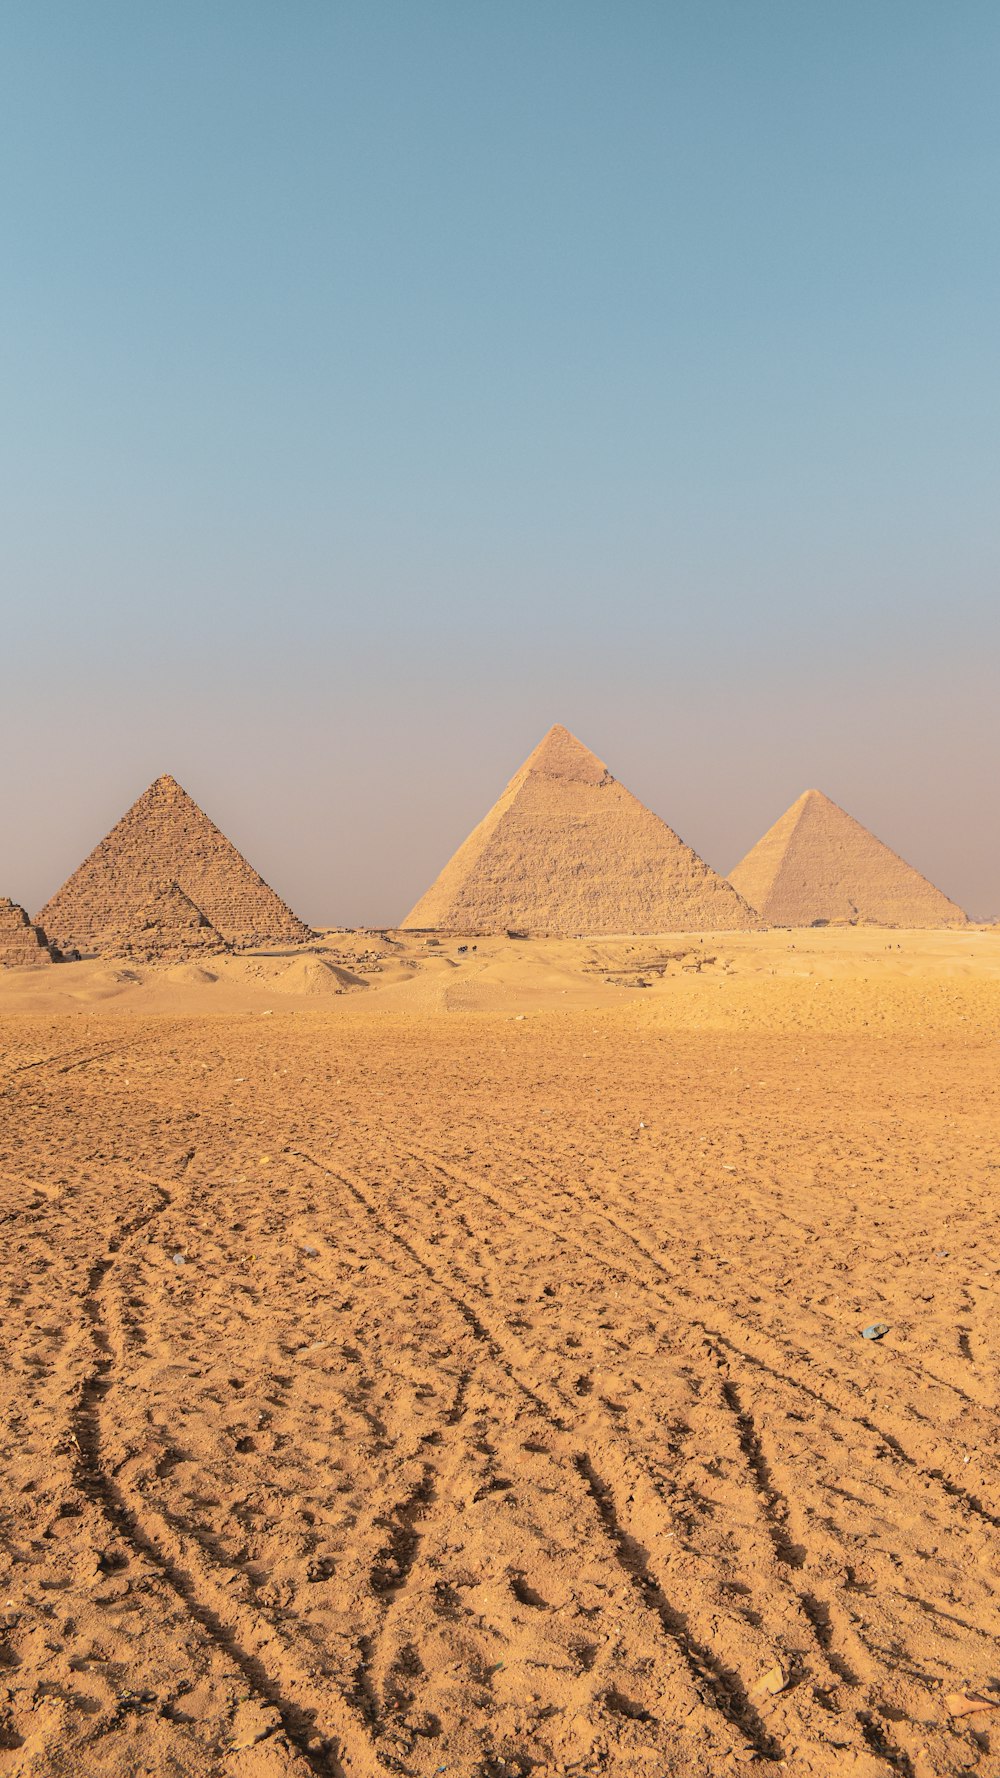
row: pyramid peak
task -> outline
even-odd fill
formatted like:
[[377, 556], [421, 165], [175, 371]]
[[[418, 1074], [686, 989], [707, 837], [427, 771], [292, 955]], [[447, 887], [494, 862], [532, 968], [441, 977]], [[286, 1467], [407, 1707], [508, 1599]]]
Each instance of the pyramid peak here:
[[536, 774], [565, 781], [598, 784], [609, 781], [611, 776], [603, 762], [562, 724], [555, 724], [548, 731], [524, 763], [517, 777], [521, 779]]
[[156, 778], [148, 788], [146, 794], [161, 793], [173, 796], [179, 796], [183, 797], [188, 795], [181, 784], [170, 774], [162, 774]]

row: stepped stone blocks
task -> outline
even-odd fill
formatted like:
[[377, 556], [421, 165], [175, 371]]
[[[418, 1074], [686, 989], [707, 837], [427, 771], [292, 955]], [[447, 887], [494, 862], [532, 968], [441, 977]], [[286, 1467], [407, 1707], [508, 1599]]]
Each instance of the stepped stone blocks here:
[[554, 726], [403, 922], [403, 928], [485, 933], [512, 931], [568, 936], [759, 928], [761, 921], [740, 895], [616, 780], [601, 761], [562, 726]]
[[968, 922], [964, 911], [824, 794], [814, 789], [805, 792], [730, 873], [729, 881], [768, 923], [789, 926], [829, 923], [914, 927], [961, 925]]
[[60, 960], [59, 953], [48, 942], [44, 931], [30, 921], [28, 914], [20, 905], [7, 898], [0, 898], [0, 966], [11, 967], [44, 966]]
[[61, 948], [74, 947], [85, 953], [109, 954], [104, 935], [138, 931], [167, 884], [176, 885], [228, 945], [238, 949], [305, 943], [313, 936], [173, 778], [163, 775], [150, 786], [37, 916]]
[[174, 880], [158, 885], [145, 907], [129, 913], [122, 923], [105, 928], [98, 936], [98, 947], [102, 954], [144, 963], [188, 961], [229, 951], [230, 947]]

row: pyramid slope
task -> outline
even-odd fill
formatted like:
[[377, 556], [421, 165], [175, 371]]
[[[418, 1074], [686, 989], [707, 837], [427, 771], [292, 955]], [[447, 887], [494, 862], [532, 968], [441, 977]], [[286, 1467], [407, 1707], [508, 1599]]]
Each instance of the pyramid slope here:
[[544, 738], [402, 924], [405, 929], [434, 929], [486, 933], [515, 929], [560, 935], [742, 929], [760, 925], [752, 909], [668, 827], [615, 780], [602, 762], [565, 729], [556, 725]]
[[97, 945], [102, 954], [146, 963], [187, 961], [227, 951], [230, 947], [203, 913], [173, 880], [158, 884], [145, 906], [129, 910], [98, 935]]
[[730, 873], [729, 881], [768, 923], [787, 925], [806, 925], [821, 921], [906, 927], [921, 927], [963, 924], [968, 919], [963, 910], [819, 790], [805, 791]]
[[58, 955], [48, 942], [44, 931], [32, 923], [22, 906], [6, 898], [0, 898], [0, 966], [17, 967], [48, 965], [58, 960]]
[[312, 935], [173, 778], [165, 775], [148, 788], [37, 916], [59, 946], [102, 953], [102, 933], [119, 933], [145, 914], [165, 881], [175, 883], [229, 944], [237, 948], [304, 942]]

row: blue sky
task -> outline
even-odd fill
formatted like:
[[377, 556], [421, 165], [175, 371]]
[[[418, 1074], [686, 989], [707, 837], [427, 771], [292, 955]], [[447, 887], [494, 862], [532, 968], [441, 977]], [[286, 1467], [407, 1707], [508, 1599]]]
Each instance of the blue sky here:
[[0, 781], [1, 891], [37, 906], [153, 775], [172, 770], [309, 919], [377, 922], [402, 915], [552, 720], [564, 721], [717, 867], [726, 870], [804, 787], [816, 782], [977, 913], [1000, 913], [1000, 835], [996, 807], [1000, 421], [1000, 11], [992, 4], [683, 0], [505, 0], [502, 5], [171, 0], [169, 7], [17, 0], [0, 16], [0, 367], [4, 422], [0, 432], [0, 744], [18, 768]]

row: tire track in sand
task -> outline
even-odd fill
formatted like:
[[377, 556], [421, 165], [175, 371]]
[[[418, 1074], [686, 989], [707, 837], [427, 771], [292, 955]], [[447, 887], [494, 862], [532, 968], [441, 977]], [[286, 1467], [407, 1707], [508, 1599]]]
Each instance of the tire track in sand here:
[[[149, 1561], [195, 1623], [239, 1673], [256, 1698], [276, 1711], [287, 1739], [317, 1778], [378, 1778], [389, 1762], [376, 1759], [373, 1749], [363, 1740], [344, 1700], [300, 1671], [293, 1653], [275, 1628], [252, 1622], [245, 1611], [238, 1627], [233, 1621], [233, 1603], [207, 1569], [196, 1544], [160, 1514], [152, 1513], [138, 1488], [130, 1485], [126, 1464], [114, 1472], [104, 1460], [103, 1416], [123, 1360], [112, 1333], [113, 1320], [106, 1298], [115, 1263], [124, 1246], [165, 1211], [176, 1207], [179, 1199], [160, 1182], [148, 1181], [157, 1195], [156, 1204], [120, 1226], [105, 1255], [91, 1266], [83, 1307], [93, 1340], [94, 1366], [82, 1384], [70, 1432], [77, 1452], [76, 1478], [80, 1491], [95, 1501], [109, 1526], [137, 1555]], [[193, 1150], [180, 1165], [183, 1173], [193, 1156]]]
[[[778, 1488], [758, 1430], [729, 1376], [729, 1365], [702, 1323], [695, 1324], [704, 1338], [699, 1339], [674, 1304], [641, 1273], [627, 1268], [630, 1280], [655, 1297], [679, 1319], [678, 1339], [701, 1366], [706, 1352], [718, 1377], [718, 1401], [735, 1428], [737, 1447], [745, 1467], [748, 1485], [758, 1502], [765, 1528], [784, 1576], [778, 1582], [797, 1609], [806, 1634], [833, 1680], [856, 1688], [861, 1668], [870, 1685], [878, 1675], [867, 1649], [842, 1612], [811, 1590], [792, 1584], [788, 1571], [801, 1569], [806, 1561], [787, 1529], [793, 1521], [806, 1548], [805, 1520]], [[463, 1189], [470, 1190], [513, 1223], [527, 1222], [552, 1239], [554, 1231], [551, 1219], [545, 1220], [514, 1197], [504, 1203], [493, 1180], [488, 1187], [476, 1177], [426, 1150], [422, 1155], [409, 1137], [407, 1153]], [[856, 1710], [843, 1718], [845, 1725], [853, 1720], [864, 1745], [898, 1770], [907, 1771], [907, 1756], [893, 1744], [878, 1701], [869, 1699], [879, 1713], [874, 1736], [870, 1710]], [[607, 1265], [607, 1255], [559, 1227], [556, 1237], [601, 1268]], [[649, 1475], [640, 1455], [630, 1452], [646, 1471], [644, 1479], [656, 1490], [656, 1479]], [[615, 1219], [615, 1230], [636, 1244], [630, 1230]], [[620, 1425], [612, 1418], [611, 1438], [620, 1439]], [[593, 1205], [575, 1200], [582, 1209], [598, 1215]], [[615, 1249], [615, 1264], [621, 1264], [621, 1252]], [[518, 1156], [519, 1164], [528, 1164], [527, 1157]]]
[[569, 1433], [564, 1411], [573, 1405], [538, 1383], [526, 1383], [521, 1371], [530, 1369], [530, 1354], [483, 1310], [474, 1310], [465, 1296], [452, 1288], [426, 1250], [427, 1244], [408, 1217], [409, 1238], [387, 1224], [376, 1199], [359, 1179], [338, 1168], [329, 1167], [304, 1150], [291, 1152], [346, 1188], [366, 1210], [382, 1237], [400, 1248], [451, 1304], [488, 1350], [501, 1370], [550, 1426], [568, 1465], [580, 1480], [610, 1552], [637, 1591], [647, 1611], [679, 1657], [695, 1699], [712, 1708], [719, 1718], [737, 1727], [746, 1740], [746, 1752], [771, 1762], [783, 1759], [783, 1751], [753, 1705], [741, 1677], [690, 1635], [683, 1613], [673, 1607], [638, 1538], [633, 1535], [612, 1484], [600, 1474], [591, 1453], [578, 1451]]

